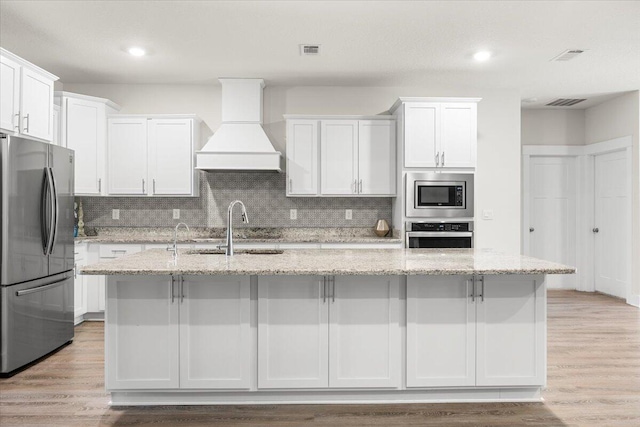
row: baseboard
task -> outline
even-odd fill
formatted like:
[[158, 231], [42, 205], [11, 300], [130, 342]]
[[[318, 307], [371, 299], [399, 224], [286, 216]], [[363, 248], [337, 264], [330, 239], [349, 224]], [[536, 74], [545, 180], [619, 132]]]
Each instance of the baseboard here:
[[631, 297], [626, 300], [627, 304], [640, 308], [640, 295], [632, 295]]

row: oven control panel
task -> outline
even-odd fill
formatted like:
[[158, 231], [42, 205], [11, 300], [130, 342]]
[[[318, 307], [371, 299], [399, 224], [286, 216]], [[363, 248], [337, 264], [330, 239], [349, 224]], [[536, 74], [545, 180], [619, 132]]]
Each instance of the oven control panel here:
[[470, 226], [471, 222], [448, 222], [444, 223], [440, 222], [435, 223], [423, 222], [411, 222], [410, 225], [409, 231], [442, 232], [465, 232], [472, 231], [472, 227]]

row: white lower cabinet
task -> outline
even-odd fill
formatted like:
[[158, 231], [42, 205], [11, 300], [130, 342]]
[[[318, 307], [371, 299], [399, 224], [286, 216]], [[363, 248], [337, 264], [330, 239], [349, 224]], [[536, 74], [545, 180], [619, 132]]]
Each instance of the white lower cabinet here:
[[107, 333], [106, 388], [112, 390], [137, 389], [246, 389], [250, 387], [251, 360], [250, 317], [250, 288], [248, 276], [204, 276], [200, 277], [142, 276], [109, 276], [107, 288]]
[[86, 279], [89, 276], [84, 276], [79, 273], [82, 267], [87, 264], [87, 249], [86, 245], [82, 244], [80, 245], [76, 245], [74, 249], [74, 323], [77, 324], [82, 323], [84, 314], [87, 312], [87, 306]]
[[400, 328], [398, 319], [399, 305], [399, 278], [386, 276], [351, 276], [347, 277], [321, 276], [271, 276], [258, 278], [258, 388], [356, 388], [360, 387], [383, 388], [400, 387]]
[[469, 276], [408, 276], [407, 281], [407, 387], [493, 386], [544, 386], [546, 375], [545, 369], [546, 347], [544, 276], [510, 275], [499, 276], [492, 275], [473, 278]]

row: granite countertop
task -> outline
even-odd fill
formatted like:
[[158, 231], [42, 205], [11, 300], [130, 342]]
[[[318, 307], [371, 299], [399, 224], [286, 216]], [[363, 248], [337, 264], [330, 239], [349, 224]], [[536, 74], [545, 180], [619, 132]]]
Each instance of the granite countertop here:
[[[399, 235], [388, 237], [377, 237], [371, 228], [237, 228], [234, 232], [234, 243], [238, 244], [245, 243], [374, 243], [402, 243], [403, 239]], [[106, 227], [97, 229], [97, 236], [76, 237], [75, 243], [120, 243], [124, 244], [145, 243], [173, 243], [173, 229], [167, 228], [132, 228]], [[225, 243], [225, 228], [194, 228], [189, 232], [181, 228], [178, 233], [178, 243], [202, 243], [221, 244]]]
[[576, 268], [520, 255], [510, 255], [488, 250], [470, 249], [384, 249], [360, 250], [332, 249], [298, 250], [283, 251], [278, 254], [237, 254], [232, 257], [218, 254], [189, 254], [190, 250], [181, 250], [177, 262], [173, 262], [171, 255], [166, 250], [154, 249], [87, 266], [82, 268], [82, 274], [95, 275], [255, 275], [447, 275], [492, 274], [574, 274]]

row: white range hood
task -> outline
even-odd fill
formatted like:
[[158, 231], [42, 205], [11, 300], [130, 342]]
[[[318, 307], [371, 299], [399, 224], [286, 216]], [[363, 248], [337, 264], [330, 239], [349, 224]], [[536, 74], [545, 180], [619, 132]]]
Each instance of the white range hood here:
[[207, 171], [282, 171], [282, 154], [274, 148], [262, 127], [262, 97], [264, 85], [263, 79], [245, 79], [219, 78], [222, 88], [222, 124], [202, 149], [196, 153], [196, 169]]

